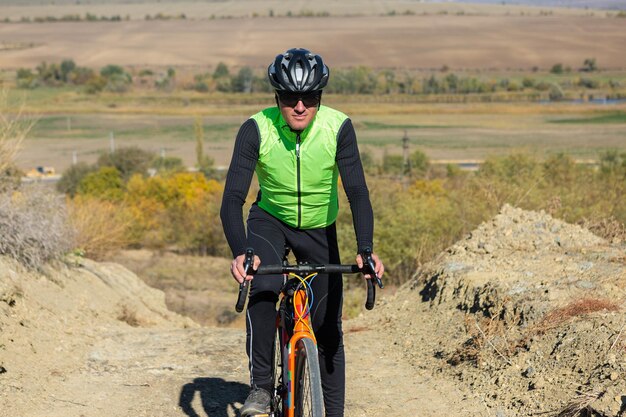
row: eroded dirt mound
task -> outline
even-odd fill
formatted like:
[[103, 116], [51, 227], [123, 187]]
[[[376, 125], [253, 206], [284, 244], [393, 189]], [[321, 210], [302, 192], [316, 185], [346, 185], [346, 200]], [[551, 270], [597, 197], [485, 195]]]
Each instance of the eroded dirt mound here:
[[525, 211], [505, 205], [496, 217], [482, 225], [422, 269], [416, 279], [403, 287], [384, 307], [383, 324], [405, 351], [405, 357], [417, 366], [434, 374], [451, 376], [467, 388], [468, 394], [480, 400], [491, 415], [510, 416], [548, 413], [574, 416], [585, 407], [595, 415], [612, 416], [623, 415], [626, 407], [626, 318], [624, 314], [626, 289], [625, 247], [612, 246], [583, 228], [554, 219], [546, 213]]
[[[168, 328], [197, 327], [192, 321], [166, 309], [163, 292], [149, 287], [135, 275], [121, 266], [111, 263], [98, 263], [84, 259], [75, 259], [69, 263], [49, 266], [42, 272], [30, 272], [7, 258], [0, 256], [0, 395], [5, 415], [39, 415], [36, 404], [45, 404], [51, 394], [70, 373], [84, 366], [83, 357], [87, 357], [93, 345], [110, 333], [135, 327]], [[78, 381], [77, 386], [84, 386]]]

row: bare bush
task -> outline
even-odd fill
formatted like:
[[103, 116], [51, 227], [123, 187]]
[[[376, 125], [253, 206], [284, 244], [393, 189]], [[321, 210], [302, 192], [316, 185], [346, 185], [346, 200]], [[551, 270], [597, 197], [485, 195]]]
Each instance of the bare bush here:
[[482, 317], [478, 318], [472, 314], [467, 314], [464, 321], [465, 329], [469, 338], [450, 355], [448, 359], [449, 364], [456, 366], [464, 362], [469, 362], [478, 365], [486, 349], [491, 350], [497, 354], [501, 359], [510, 364], [510, 358], [513, 354], [514, 347], [507, 339], [507, 330], [504, 320], [499, 319], [499, 315], [495, 315], [491, 317]]
[[609, 242], [617, 244], [626, 241], [626, 224], [612, 217], [608, 218], [602, 218], [593, 220], [586, 218], [579, 222], [581, 226], [589, 230], [596, 235], [608, 240]]
[[23, 118], [23, 107], [13, 114], [9, 114], [7, 110], [7, 98], [6, 91], [0, 91], [0, 187], [2, 186], [8, 171], [14, 167], [14, 160], [18, 152], [21, 143], [34, 125], [34, 121]]
[[55, 193], [39, 187], [28, 187], [12, 193], [6, 192], [0, 194], [0, 254], [8, 256], [30, 268], [38, 268], [49, 260], [58, 258], [72, 248], [73, 235], [67, 221], [67, 214], [64, 199]]

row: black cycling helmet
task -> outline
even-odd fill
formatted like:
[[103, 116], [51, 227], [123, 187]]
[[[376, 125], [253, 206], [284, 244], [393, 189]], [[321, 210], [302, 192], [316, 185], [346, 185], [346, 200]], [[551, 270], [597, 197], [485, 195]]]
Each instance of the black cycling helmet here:
[[308, 50], [300, 48], [294, 48], [287, 51], [283, 54], [278, 55], [268, 69], [268, 75], [271, 85], [278, 91], [305, 93], [322, 90], [327, 85], [329, 74], [329, 69], [323, 62], [321, 57], [312, 53]]

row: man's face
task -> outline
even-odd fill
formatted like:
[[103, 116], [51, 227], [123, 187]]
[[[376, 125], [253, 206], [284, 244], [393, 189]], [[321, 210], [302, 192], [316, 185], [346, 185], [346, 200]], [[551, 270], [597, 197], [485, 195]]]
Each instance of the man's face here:
[[278, 93], [278, 103], [283, 117], [292, 129], [296, 131], [302, 131], [307, 128], [310, 123], [316, 115], [321, 96], [320, 92], [313, 92], [304, 94], [294, 93]]

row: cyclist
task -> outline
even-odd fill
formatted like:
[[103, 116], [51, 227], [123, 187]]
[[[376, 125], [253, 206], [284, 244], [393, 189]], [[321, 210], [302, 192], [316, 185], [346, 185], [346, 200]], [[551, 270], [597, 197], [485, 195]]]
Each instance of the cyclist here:
[[[363, 266], [362, 254], [365, 248], [372, 247], [373, 231], [373, 214], [353, 126], [349, 118], [341, 112], [321, 105], [322, 90], [328, 82], [329, 70], [320, 56], [299, 47], [278, 55], [268, 68], [269, 81], [275, 90], [276, 107], [268, 108], [254, 115], [242, 124], [236, 138], [232, 159], [228, 172], [220, 214], [225, 234], [233, 254], [231, 273], [239, 283], [252, 280], [246, 316], [247, 338], [246, 350], [249, 358], [251, 392], [240, 412], [244, 417], [268, 412], [272, 387], [272, 360], [277, 298], [284, 280], [283, 276], [261, 276], [253, 280], [244, 270], [245, 248], [252, 247], [255, 251], [255, 270], [261, 262], [280, 265], [286, 245], [291, 248], [298, 262], [340, 264], [335, 224], [338, 211], [337, 186], [339, 173], [350, 204], [357, 241], [357, 265]], [[310, 315], [318, 346], [326, 413], [328, 417], [343, 416], [345, 391], [345, 363], [342, 335], [342, 277], [319, 274], [312, 283], [314, 298]], [[242, 209], [254, 172], [257, 174], [260, 190], [247, 218], [247, 237], [243, 222]], [[377, 275], [382, 276], [384, 269], [383, 263], [373, 254]]]

